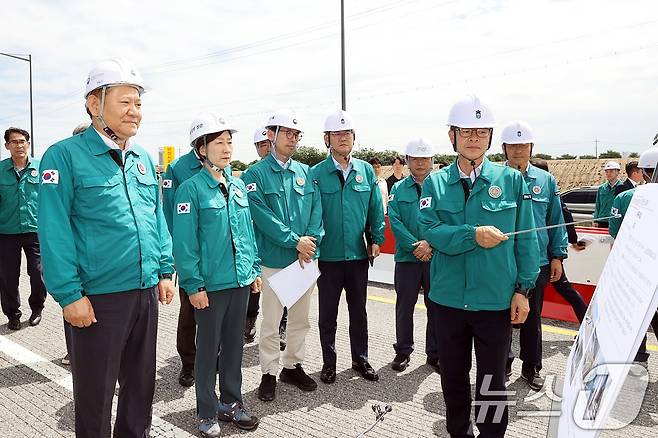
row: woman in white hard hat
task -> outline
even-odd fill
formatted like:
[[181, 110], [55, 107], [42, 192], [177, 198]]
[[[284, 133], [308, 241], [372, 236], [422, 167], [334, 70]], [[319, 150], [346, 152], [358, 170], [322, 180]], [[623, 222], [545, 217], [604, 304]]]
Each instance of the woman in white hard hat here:
[[[259, 262], [245, 184], [226, 171], [232, 156], [232, 135], [236, 132], [223, 118], [211, 113], [203, 113], [192, 122], [190, 140], [203, 160], [204, 168], [180, 186], [176, 193], [174, 223], [174, 254], [181, 286], [187, 293], [194, 309], [197, 324], [196, 351], [194, 369], [198, 416], [200, 420], [199, 429], [203, 437], [220, 437], [220, 429], [217, 420], [231, 422], [241, 429], [252, 430], [258, 426], [258, 418], [249, 414], [243, 405], [241, 390], [242, 375], [241, 371], [244, 321], [250, 289], [255, 292], [260, 291], [261, 285]], [[217, 365], [219, 365], [220, 395], [218, 400], [215, 390], [217, 385]]]

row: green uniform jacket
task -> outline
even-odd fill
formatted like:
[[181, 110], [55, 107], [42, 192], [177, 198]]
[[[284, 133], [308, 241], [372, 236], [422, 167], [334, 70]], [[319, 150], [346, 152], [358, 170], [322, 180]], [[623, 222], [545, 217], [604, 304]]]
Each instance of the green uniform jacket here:
[[485, 156], [482, 167], [471, 193], [466, 202], [457, 162], [429, 176], [424, 183], [420, 203], [420, 218], [423, 237], [434, 249], [431, 266], [431, 287], [429, 297], [435, 302], [445, 306], [467, 310], [503, 310], [509, 308], [515, 288], [532, 289], [539, 272], [539, 251], [536, 232], [518, 234], [490, 249], [481, 248], [475, 241], [475, 227], [489, 225], [494, 226], [504, 233], [535, 228], [531, 197], [521, 174], [511, 168], [491, 163]]
[[[298, 254], [296, 247], [301, 236], [315, 237], [318, 248], [323, 240], [324, 232], [322, 221], [322, 208], [318, 191], [310, 178], [307, 165], [291, 160], [287, 169], [283, 169], [271, 153], [250, 168], [242, 177], [245, 183], [255, 230], [259, 256], [263, 265], [272, 268], [284, 268], [297, 260]], [[315, 258], [319, 255], [316, 249]]]
[[120, 168], [110, 156], [110, 149], [102, 140], [94, 128], [59, 142], [47, 149], [41, 161], [41, 183], [39, 195], [38, 224], [44, 278], [47, 289], [62, 308], [85, 295], [112, 293], [153, 287], [163, 273], [173, 273], [172, 245], [163, 214], [155, 168], [147, 152], [134, 144], [126, 154], [124, 170]]
[[[528, 163], [528, 168], [524, 178], [532, 197], [532, 204], [535, 224], [537, 228], [554, 225], [564, 224], [558, 188], [554, 177], [549, 173]], [[545, 230], [538, 230], [537, 233], [540, 252], [540, 267], [550, 263], [550, 258], [558, 256], [563, 258], [568, 255], [567, 248], [568, 242], [566, 228], [562, 226]]]
[[609, 216], [610, 215], [622, 215], [617, 218], [610, 218], [608, 232], [614, 238], [616, 238], [620, 228], [621, 224], [630, 204], [636, 189], [636, 187], [623, 192], [616, 196], [613, 202]]
[[610, 216], [610, 213], [613, 201], [615, 197], [615, 188], [623, 183], [618, 179], [612, 187], [607, 181], [603, 184], [598, 187], [594, 213], [593, 214], [593, 218], [596, 219]]
[[421, 240], [421, 233], [419, 200], [420, 198], [416, 189], [416, 183], [412, 176], [410, 175], [394, 184], [389, 195], [388, 210], [389, 222], [393, 233], [395, 237], [396, 246], [394, 258], [395, 262], [421, 262], [412, 254], [416, 247], [412, 245]]
[[229, 196], [227, 201], [220, 188], [219, 183], [205, 167], [199, 173], [183, 183], [177, 191], [175, 202], [173, 248], [181, 287], [190, 295], [197, 293], [199, 288], [205, 287], [209, 293], [250, 285], [260, 273], [258, 253], [245, 185], [240, 179], [226, 174]]
[[385, 223], [381, 195], [372, 166], [364, 161], [351, 157], [352, 168], [343, 186], [339, 178], [338, 171], [330, 154], [327, 159], [314, 166], [310, 172], [310, 176], [316, 184], [320, 191], [322, 203], [322, 218], [326, 236], [320, 247], [320, 261], [330, 261], [362, 260], [367, 258], [366, 244], [364, 240], [364, 235], [367, 231], [375, 244], [381, 245], [384, 240]]
[[37, 217], [40, 163], [38, 159], [31, 158], [19, 178], [14, 168], [14, 164], [11, 157], [0, 162], [0, 234], [23, 234], [37, 231]]
[[202, 164], [196, 154], [194, 148], [189, 152], [176, 159], [170, 163], [163, 177], [162, 187], [163, 209], [169, 231], [173, 236], [173, 216], [175, 211], [174, 204], [177, 189], [185, 181], [198, 173], [202, 169]]

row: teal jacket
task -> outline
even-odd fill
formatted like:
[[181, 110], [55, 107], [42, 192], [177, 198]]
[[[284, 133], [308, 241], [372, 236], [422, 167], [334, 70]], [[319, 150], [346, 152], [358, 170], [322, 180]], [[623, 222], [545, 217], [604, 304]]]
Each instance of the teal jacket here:
[[238, 178], [225, 174], [228, 187], [228, 203], [220, 188], [220, 183], [204, 167], [199, 173], [183, 183], [177, 191], [175, 202], [173, 245], [180, 284], [189, 295], [197, 293], [199, 288], [205, 287], [208, 292], [215, 292], [250, 285], [260, 273], [259, 261], [245, 184]]
[[434, 249], [431, 265], [430, 299], [441, 305], [467, 310], [503, 310], [509, 308], [515, 288], [531, 289], [534, 285], [539, 272], [539, 250], [536, 231], [515, 235], [493, 248], [485, 249], [477, 244], [475, 238], [475, 227], [489, 225], [494, 226], [504, 233], [535, 228], [531, 197], [521, 173], [505, 166], [492, 163], [485, 157], [480, 173], [466, 202], [457, 162], [430, 175], [424, 182], [420, 203], [420, 220], [423, 231], [422, 236]]
[[41, 184], [39, 194], [38, 223], [44, 281], [50, 294], [63, 307], [87, 295], [112, 293], [154, 287], [163, 273], [173, 273], [172, 244], [163, 213], [155, 168], [147, 152], [134, 144], [126, 154], [124, 169], [120, 168], [110, 156], [109, 149], [94, 128], [59, 142], [47, 149], [41, 161]]
[[[554, 177], [549, 173], [528, 163], [528, 169], [523, 175], [531, 195], [535, 224], [536, 228], [555, 225], [564, 224], [558, 188]], [[540, 252], [540, 266], [547, 265], [552, 257], [568, 257], [567, 247], [568, 243], [566, 227], [562, 226], [545, 230], [537, 230], [538, 241]]]
[[37, 217], [40, 161], [31, 157], [28, 164], [19, 177], [14, 168], [14, 164], [11, 157], [0, 162], [0, 234], [19, 234], [37, 232]]
[[202, 168], [202, 164], [196, 154], [194, 148], [186, 154], [176, 159], [170, 163], [162, 178], [162, 189], [163, 209], [169, 231], [173, 236], [173, 218], [175, 210], [174, 203], [177, 189], [185, 181], [198, 173]]
[[608, 232], [613, 238], [617, 237], [621, 224], [631, 202], [633, 196], [636, 190], [636, 187], [625, 191], [616, 196], [613, 202], [609, 216], [610, 215], [621, 215], [617, 218], [610, 218]]
[[326, 236], [320, 247], [320, 261], [330, 261], [361, 260], [367, 259], [367, 252], [364, 236], [367, 232], [374, 243], [381, 245], [384, 240], [385, 223], [381, 195], [377, 185], [374, 171], [371, 165], [361, 160], [351, 157], [352, 168], [343, 186], [331, 155], [313, 167], [310, 172], [310, 177], [320, 190], [322, 205], [322, 218]]
[[421, 262], [413, 255], [413, 251], [417, 248], [412, 245], [421, 240], [421, 231], [419, 201], [420, 197], [416, 188], [417, 184], [411, 175], [394, 184], [389, 195], [388, 212], [390, 226], [395, 238], [396, 245], [394, 258], [395, 262]]
[[[263, 265], [272, 268], [284, 268], [297, 260], [298, 254], [296, 247], [301, 236], [310, 236], [315, 238], [317, 247], [322, 243], [324, 234], [322, 219], [322, 208], [318, 191], [310, 178], [307, 165], [291, 160], [287, 169], [283, 169], [271, 153], [263, 159], [249, 168], [249, 171], [242, 176], [245, 183], [255, 230], [259, 256]], [[319, 255], [316, 249], [315, 259]]]
[[596, 219], [610, 216], [610, 213], [613, 201], [616, 195], [616, 187], [623, 183], [618, 179], [612, 187], [607, 181], [598, 187], [594, 213], [592, 218]]

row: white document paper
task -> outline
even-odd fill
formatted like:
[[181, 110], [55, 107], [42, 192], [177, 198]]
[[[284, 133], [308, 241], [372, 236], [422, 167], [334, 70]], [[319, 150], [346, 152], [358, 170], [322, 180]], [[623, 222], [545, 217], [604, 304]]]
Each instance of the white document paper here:
[[273, 289], [282, 305], [290, 309], [299, 299], [316, 281], [320, 274], [316, 261], [306, 263], [303, 270], [297, 260], [288, 266], [267, 279], [270, 286]]

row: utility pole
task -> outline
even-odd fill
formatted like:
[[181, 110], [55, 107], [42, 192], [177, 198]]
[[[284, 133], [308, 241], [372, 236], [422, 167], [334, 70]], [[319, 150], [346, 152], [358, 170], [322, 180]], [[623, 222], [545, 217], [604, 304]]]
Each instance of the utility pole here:
[[16, 55], [4, 53], [0, 53], [0, 55], [6, 56], [12, 58], [24, 61], [29, 63], [29, 89], [30, 111], [30, 153], [31, 157], [34, 157], [34, 141], [33, 118], [33, 103], [32, 80], [32, 59], [31, 54], [25, 55]]
[[595, 158], [598, 159], [598, 138], [595, 138]]
[[345, 77], [345, 40], [344, 17], [344, 0], [341, 0], [341, 84], [342, 106], [342, 110], [346, 111], [346, 100]]

